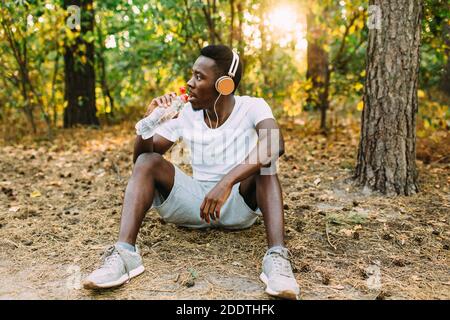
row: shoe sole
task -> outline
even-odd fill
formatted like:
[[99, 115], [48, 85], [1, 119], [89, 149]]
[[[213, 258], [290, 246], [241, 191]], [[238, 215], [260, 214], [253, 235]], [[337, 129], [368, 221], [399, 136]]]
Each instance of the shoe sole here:
[[270, 295], [273, 296], [285, 299], [294, 300], [299, 300], [299, 295], [294, 292], [290, 290], [278, 291], [276, 291], [270, 288], [268, 284], [268, 280], [267, 276], [263, 273], [261, 273], [260, 276], [260, 280], [264, 283], [266, 287], [265, 292]]
[[125, 274], [117, 280], [111, 282], [103, 283], [99, 284], [92, 281], [84, 281], [82, 286], [86, 289], [105, 289], [110, 288], [117, 287], [127, 282], [133, 278], [141, 274], [145, 271], [145, 267], [142, 265], [130, 271], [128, 278], [128, 274]]

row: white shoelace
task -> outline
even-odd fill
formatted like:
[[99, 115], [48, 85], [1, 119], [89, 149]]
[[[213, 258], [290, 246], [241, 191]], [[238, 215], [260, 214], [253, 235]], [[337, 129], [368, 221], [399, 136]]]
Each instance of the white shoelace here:
[[107, 268], [112, 266], [120, 257], [120, 256], [118, 252], [114, 246], [110, 246], [105, 252], [102, 257], [102, 267], [103, 267]]
[[119, 250], [114, 246], [112, 246], [107, 249], [102, 258], [103, 262], [101, 268], [103, 268], [107, 269], [114, 266], [117, 263], [118, 259], [122, 260], [123, 265], [127, 274], [129, 275], [129, 272], [128, 267], [125, 262], [125, 261], [121, 255]]
[[284, 276], [291, 277], [293, 276], [292, 270], [289, 259], [284, 256], [283, 253], [276, 251], [270, 251], [267, 253], [267, 257], [271, 260], [274, 267], [273, 271], [279, 274]]

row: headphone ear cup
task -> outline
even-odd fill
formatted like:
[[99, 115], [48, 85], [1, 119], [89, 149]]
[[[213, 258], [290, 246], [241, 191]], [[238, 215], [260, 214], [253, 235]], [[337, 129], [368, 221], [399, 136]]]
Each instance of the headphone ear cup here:
[[232, 78], [228, 76], [223, 76], [218, 79], [215, 84], [215, 87], [218, 92], [223, 95], [230, 95], [234, 90], [235, 86], [234, 82]]

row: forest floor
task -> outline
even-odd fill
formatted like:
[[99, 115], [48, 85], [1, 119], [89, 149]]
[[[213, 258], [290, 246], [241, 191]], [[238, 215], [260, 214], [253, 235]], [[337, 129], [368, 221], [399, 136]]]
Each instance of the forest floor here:
[[[264, 227], [261, 220], [247, 230], [231, 232], [216, 230], [191, 230], [164, 223], [153, 210], [145, 218], [138, 240], [143, 256], [146, 272], [120, 288], [98, 292], [79, 288], [79, 280], [96, 267], [105, 248], [116, 241], [124, 189], [131, 172], [131, 155], [134, 136], [133, 127], [129, 124], [98, 129], [77, 129], [60, 131], [53, 142], [24, 140], [19, 144], [0, 146], [0, 299], [267, 299], [258, 277], [266, 245]], [[418, 161], [420, 193], [410, 197], [389, 197], [356, 188], [350, 180], [355, 161], [358, 141], [357, 125], [341, 127], [326, 138], [294, 125], [284, 125], [287, 153], [281, 158], [279, 175], [282, 183], [285, 205], [287, 244], [292, 253], [295, 275], [302, 289], [301, 299], [450, 299], [450, 230], [449, 226], [450, 138], [447, 131], [418, 141]]]

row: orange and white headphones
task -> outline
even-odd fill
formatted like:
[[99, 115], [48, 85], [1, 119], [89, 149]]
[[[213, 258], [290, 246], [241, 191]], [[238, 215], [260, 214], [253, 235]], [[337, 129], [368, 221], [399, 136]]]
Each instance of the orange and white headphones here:
[[[217, 120], [215, 129], [217, 129], [219, 121], [218, 115], [216, 111], [216, 105], [218, 101], [222, 95], [226, 96], [231, 94], [235, 88], [235, 84], [233, 79], [237, 71], [239, 64], [239, 56], [233, 49], [232, 51], [233, 55], [233, 59], [229, 70], [228, 75], [220, 77], [215, 83], [215, 87], [219, 95], [215, 101], [214, 106], [214, 111]], [[212, 127], [211, 121], [208, 112], [206, 111], [207, 116], [211, 127]]]
[[229, 95], [233, 92], [235, 88], [235, 84], [233, 78], [235, 77], [239, 64], [239, 56], [233, 49], [232, 51], [233, 55], [233, 59], [229, 70], [228, 75], [220, 77], [216, 82], [215, 85], [216, 90], [222, 95]]

